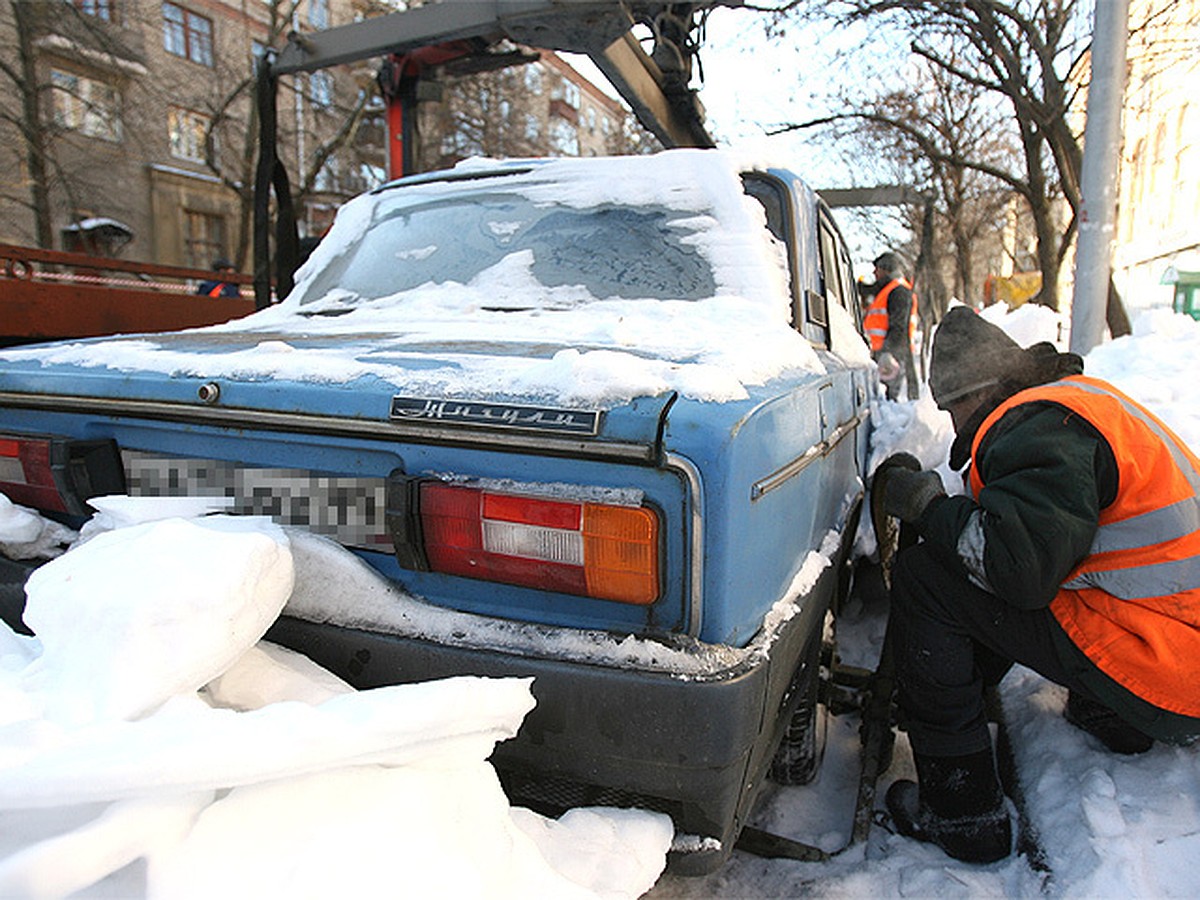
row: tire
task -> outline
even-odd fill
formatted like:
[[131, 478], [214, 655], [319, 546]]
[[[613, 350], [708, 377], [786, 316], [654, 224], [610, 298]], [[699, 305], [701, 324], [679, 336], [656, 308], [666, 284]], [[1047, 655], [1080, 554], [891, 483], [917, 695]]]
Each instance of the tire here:
[[800, 699], [790, 719], [768, 770], [769, 779], [778, 784], [788, 786], [808, 784], [815, 778], [823, 757], [826, 741], [828, 713], [826, 705], [819, 702], [822, 656], [827, 640], [814, 640], [812, 648], [806, 652], [805, 663], [798, 672], [798, 677], [804, 681], [799, 687]]

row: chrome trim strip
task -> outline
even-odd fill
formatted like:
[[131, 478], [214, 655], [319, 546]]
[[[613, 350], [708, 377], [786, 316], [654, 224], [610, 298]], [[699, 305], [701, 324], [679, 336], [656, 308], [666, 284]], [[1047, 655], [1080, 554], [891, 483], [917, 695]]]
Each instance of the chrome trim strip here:
[[701, 630], [703, 606], [703, 567], [705, 555], [704, 551], [703, 512], [704, 501], [703, 484], [699, 470], [689, 459], [673, 453], [666, 453], [664, 468], [676, 471], [682, 475], [688, 486], [692, 508], [690, 554], [690, 581], [689, 612], [687, 633], [689, 637], [698, 638]]
[[106, 398], [0, 392], [0, 406], [103, 416], [127, 416], [197, 425], [389, 440], [406, 440], [418, 443], [435, 443], [487, 448], [507, 452], [529, 451], [553, 455], [609, 459], [648, 464], [656, 462], [654, 445], [625, 442], [580, 440], [568, 437], [473, 430], [460, 425], [448, 428], [413, 423], [238, 408], [200, 406], [168, 401], [119, 400]]
[[869, 411], [864, 409], [848, 420], [840, 424], [827, 438], [812, 446], [802, 454], [767, 476], [755, 482], [751, 487], [751, 502], [756, 501], [766, 494], [776, 489], [793, 477], [797, 475], [816, 460], [826, 455], [847, 436], [855, 431], [869, 417]]

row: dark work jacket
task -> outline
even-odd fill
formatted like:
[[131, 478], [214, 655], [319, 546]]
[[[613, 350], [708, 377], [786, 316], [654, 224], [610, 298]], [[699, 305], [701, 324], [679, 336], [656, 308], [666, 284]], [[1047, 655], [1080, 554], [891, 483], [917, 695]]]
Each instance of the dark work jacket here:
[[[942, 498], [929, 505], [920, 523], [920, 530], [929, 543], [967, 573], [979, 585], [1017, 608], [1034, 609], [1048, 606], [1070, 571], [1089, 553], [1099, 520], [1100, 510], [1116, 497], [1117, 469], [1112, 450], [1102, 436], [1080, 416], [1064, 416], [1061, 407], [1047, 403], [1029, 403], [1013, 409], [990, 430], [976, 458], [989, 489], [981, 507], [968, 494]], [[964, 547], [960, 539], [974, 516], [981, 516], [982, 547]]]
[[240, 297], [240, 289], [236, 283], [228, 282], [217, 280], [207, 280], [200, 282], [195, 293], [201, 295], [219, 297]]
[[[917, 526], [933, 554], [1006, 603], [1021, 609], [1048, 608], [1066, 577], [1090, 551], [1102, 509], [1115, 501], [1118, 485], [1118, 466], [1107, 440], [1081, 416], [1068, 414], [1054, 403], [1030, 402], [1013, 408], [989, 429], [974, 455], [986, 488], [978, 503], [968, 494], [937, 498], [927, 508]], [[1162, 710], [1132, 693], [1102, 672], [1071, 640], [1052, 616], [1046, 618], [1062, 663], [1091, 694], [1148, 735], [1167, 741], [1184, 740], [1200, 732], [1200, 720]], [[990, 404], [956, 440], [971, 444], [978, 424], [997, 404]], [[972, 531], [983, 540], [970, 540]]]

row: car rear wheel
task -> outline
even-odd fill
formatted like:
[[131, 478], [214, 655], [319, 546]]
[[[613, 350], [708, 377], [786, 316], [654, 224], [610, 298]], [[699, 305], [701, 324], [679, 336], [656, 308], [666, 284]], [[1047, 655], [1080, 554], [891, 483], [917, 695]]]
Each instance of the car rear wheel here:
[[812, 648], [806, 652], [805, 664], [801, 670], [801, 697], [790, 719], [768, 771], [768, 777], [778, 785], [801, 785], [810, 783], [816, 775], [823, 757], [826, 742], [828, 710], [825, 704], [819, 702], [820, 685], [826, 648], [832, 649], [831, 626], [827, 621], [825, 639], [812, 642]]

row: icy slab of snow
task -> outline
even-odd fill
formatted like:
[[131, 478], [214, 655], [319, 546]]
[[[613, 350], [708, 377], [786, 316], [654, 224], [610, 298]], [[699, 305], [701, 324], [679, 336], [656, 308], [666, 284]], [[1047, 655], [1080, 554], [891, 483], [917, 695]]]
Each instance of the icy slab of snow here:
[[[557, 820], [548, 819], [521, 808], [513, 808], [513, 821], [535, 844], [549, 864], [576, 884], [588, 885], [602, 898], [639, 897], [653, 885], [661, 871], [657, 849], [671, 844], [674, 828], [667, 816], [649, 816], [638, 810], [598, 808], [571, 809]], [[612, 866], [613, 848], [621, 848], [622, 866]]]
[[146, 498], [123, 495], [112, 495], [91, 498], [86, 502], [97, 512], [81, 527], [80, 536], [84, 540], [98, 533], [169, 518], [191, 519], [227, 510], [234, 504], [233, 498], [217, 497], [164, 497]]
[[0, 495], [0, 543], [19, 545], [32, 543], [40, 536], [43, 530], [42, 518], [36, 512], [15, 504], [5, 496]]
[[[42, 697], [46, 717], [70, 725], [139, 718], [177, 694], [195, 691], [254, 645], [277, 617], [293, 588], [292, 560], [283, 531], [270, 523], [246, 518], [216, 517], [200, 520], [174, 519], [103, 533], [32, 573], [27, 583], [24, 622], [39, 636], [43, 651], [26, 675], [26, 688]], [[80, 605], [86, 604], [86, 616], [81, 623]]]
[[673, 829], [667, 816], [598, 808], [556, 822], [510, 808], [487, 758], [497, 742], [513, 736], [534, 703], [528, 679], [456, 679], [358, 692], [300, 655], [256, 640], [284, 606], [295, 574], [290, 541], [278, 527], [260, 519], [180, 519], [178, 504], [111, 501], [108, 519], [139, 523], [97, 533], [34, 573], [27, 620], [39, 635], [26, 638], [0, 626], [0, 848], [0, 896], [247, 897], [279, 896], [324, 898], [349, 891], [375, 895], [395, 890], [421, 897], [635, 898], [652, 886], [664, 867]]

